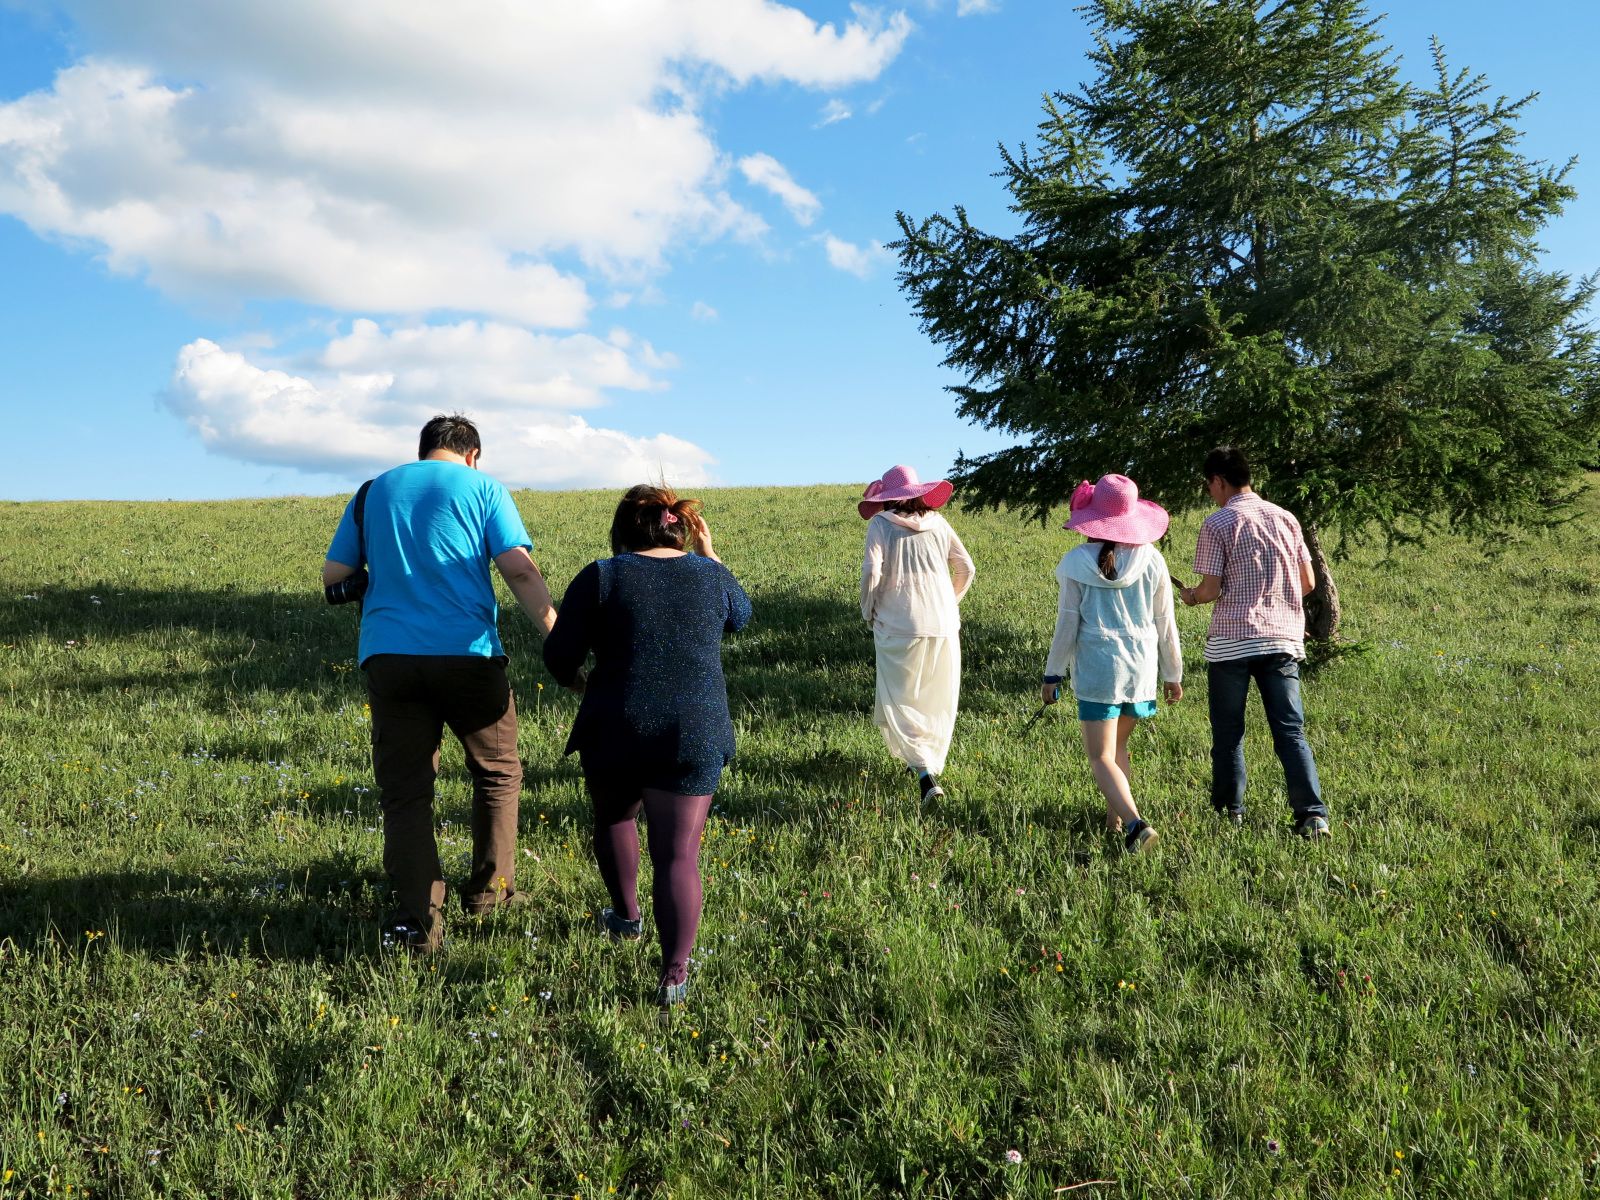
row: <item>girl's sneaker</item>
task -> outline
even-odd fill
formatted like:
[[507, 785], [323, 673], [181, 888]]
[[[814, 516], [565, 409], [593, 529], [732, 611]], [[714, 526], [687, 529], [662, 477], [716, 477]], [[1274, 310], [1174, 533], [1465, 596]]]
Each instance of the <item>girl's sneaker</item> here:
[[921, 794], [921, 800], [925, 804], [934, 799], [941, 798], [946, 794], [935, 777], [931, 774], [922, 774], [919, 780], [919, 786]]
[[1147, 852], [1155, 846], [1159, 836], [1155, 828], [1141, 818], [1128, 825], [1124, 835], [1125, 851], [1130, 854]]
[[631, 919], [623, 918], [610, 907], [601, 908], [597, 918], [597, 926], [615, 938], [632, 940], [642, 937], [642, 918]]

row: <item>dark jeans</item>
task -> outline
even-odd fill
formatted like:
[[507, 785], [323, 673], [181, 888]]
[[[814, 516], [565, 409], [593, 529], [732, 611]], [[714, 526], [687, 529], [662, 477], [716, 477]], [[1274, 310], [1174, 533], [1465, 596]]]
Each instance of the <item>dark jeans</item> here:
[[394, 891], [398, 915], [416, 923], [434, 943], [442, 931], [442, 909], [445, 887], [434, 831], [433, 798], [443, 729], [447, 726], [463, 745], [467, 769], [473, 780], [471, 865], [461, 895], [468, 912], [487, 912], [514, 892], [516, 838], [522, 769], [517, 749], [515, 701], [501, 660], [477, 656], [435, 656], [384, 654], [371, 656], [364, 665], [370, 702], [374, 770], [384, 822], [384, 867]]
[[1246, 776], [1243, 742], [1246, 702], [1250, 681], [1256, 680], [1276, 752], [1284, 770], [1289, 803], [1296, 817], [1327, 816], [1313, 755], [1304, 735], [1300, 687], [1300, 663], [1291, 655], [1279, 653], [1208, 664], [1209, 715], [1212, 733], [1212, 806], [1219, 811], [1243, 813]]

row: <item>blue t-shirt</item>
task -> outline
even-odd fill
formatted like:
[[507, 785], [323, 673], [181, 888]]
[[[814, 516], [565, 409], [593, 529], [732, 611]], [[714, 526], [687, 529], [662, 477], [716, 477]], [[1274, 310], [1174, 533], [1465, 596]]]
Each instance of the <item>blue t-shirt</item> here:
[[362, 611], [358, 657], [362, 664], [374, 654], [502, 656], [497, 630], [497, 604], [490, 575], [490, 559], [518, 546], [531, 549], [531, 541], [507, 488], [477, 470], [449, 460], [424, 460], [399, 466], [376, 477], [367, 494], [363, 513], [365, 556], [353, 517], [353, 499], [346, 509], [328, 551], [328, 559], [351, 566], [367, 566], [371, 576]]

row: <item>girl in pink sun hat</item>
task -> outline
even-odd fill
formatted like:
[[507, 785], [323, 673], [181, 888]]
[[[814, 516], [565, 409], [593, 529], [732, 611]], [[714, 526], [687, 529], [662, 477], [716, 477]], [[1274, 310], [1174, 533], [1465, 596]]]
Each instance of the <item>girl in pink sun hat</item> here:
[[898, 464], [868, 486], [857, 510], [868, 524], [860, 587], [861, 613], [873, 628], [877, 670], [874, 720], [891, 752], [915, 773], [924, 802], [944, 794], [937, 777], [945, 766], [958, 707], [960, 678], [959, 603], [975, 577], [973, 562], [951, 525], [937, 512], [951, 497], [952, 485], [945, 480], [922, 484], [913, 469]]
[[1170, 517], [1157, 503], [1139, 499], [1137, 485], [1124, 475], [1111, 474], [1092, 484], [1080, 482], [1069, 503], [1070, 517], [1065, 527], [1090, 539], [1065, 555], [1056, 570], [1059, 589], [1058, 618], [1043, 678], [1043, 703], [1053, 704], [1068, 673], [1077, 703], [1083, 743], [1099, 789], [1105, 798], [1108, 829], [1121, 831], [1130, 854], [1153, 847], [1157, 831], [1142, 818], [1132, 795], [1128, 739], [1139, 720], [1155, 716], [1157, 681], [1169, 704], [1182, 699], [1182, 665], [1168, 565], [1153, 543], [1166, 533]]

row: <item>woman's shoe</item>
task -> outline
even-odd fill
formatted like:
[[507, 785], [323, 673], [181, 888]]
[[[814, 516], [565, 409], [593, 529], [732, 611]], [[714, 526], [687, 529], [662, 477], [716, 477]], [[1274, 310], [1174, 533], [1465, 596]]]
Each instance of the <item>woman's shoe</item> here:
[[630, 940], [639, 939], [642, 935], [642, 918], [630, 919], [621, 917], [610, 906], [601, 909], [596, 918], [598, 927], [614, 938]]
[[943, 797], [945, 793], [933, 774], [922, 774], [919, 779], [919, 785], [922, 803], [926, 804], [932, 800]]
[[668, 1007], [686, 1002], [687, 988], [687, 979], [674, 984], [664, 984], [659, 986], [656, 995], [656, 1001], [659, 1006]]

